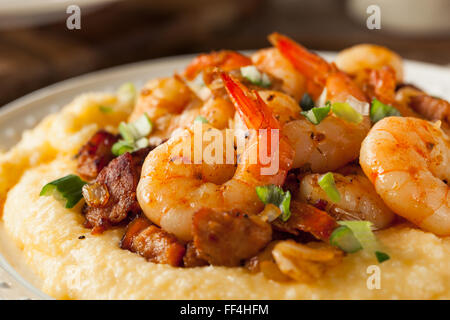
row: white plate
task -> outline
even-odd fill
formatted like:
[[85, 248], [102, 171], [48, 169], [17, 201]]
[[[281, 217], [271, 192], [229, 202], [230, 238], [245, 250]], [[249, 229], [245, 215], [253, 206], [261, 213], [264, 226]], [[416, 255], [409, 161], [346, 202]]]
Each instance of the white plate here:
[[[71, 79], [42, 89], [32, 93], [11, 103], [0, 109], [0, 148], [5, 150], [17, 143], [23, 131], [32, 127], [46, 115], [57, 111], [79, 94], [92, 91], [112, 91], [125, 82], [134, 82], [139, 88], [148, 80], [156, 77], [172, 75], [174, 71], [181, 71], [193, 56], [182, 56], [161, 59], [127, 65], [106, 70]], [[0, 298], [50, 298], [32, 285], [40, 285], [38, 281], [22, 262], [22, 258], [14, 247], [7, 247], [8, 241], [3, 241], [5, 236], [0, 226]], [[411, 61], [405, 61], [406, 82], [410, 82], [422, 88], [431, 94], [450, 99], [450, 68]], [[321, 53], [328, 59], [332, 59], [335, 54], [329, 53]], [[6, 285], [1, 283], [6, 281]]]

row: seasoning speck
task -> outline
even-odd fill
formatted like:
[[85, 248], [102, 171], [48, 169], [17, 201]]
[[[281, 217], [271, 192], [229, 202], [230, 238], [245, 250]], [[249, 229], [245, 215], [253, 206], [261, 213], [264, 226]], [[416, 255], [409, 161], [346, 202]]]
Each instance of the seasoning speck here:
[[83, 235], [79, 236], [78, 239], [81, 239], [79, 240], [84, 239], [87, 238]]

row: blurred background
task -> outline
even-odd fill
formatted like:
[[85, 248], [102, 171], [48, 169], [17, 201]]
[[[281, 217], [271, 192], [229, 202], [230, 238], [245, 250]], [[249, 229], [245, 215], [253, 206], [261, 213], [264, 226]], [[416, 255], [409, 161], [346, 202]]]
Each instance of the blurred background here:
[[[357, 43], [368, 42], [388, 46], [406, 58], [446, 65], [450, 65], [450, 0], [217, 0], [86, 0], [82, 1], [52, 0], [0, 0], [0, 106], [34, 90], [65, 79], [92, 71], [127, 63], [160, 57], [226, 48], [231, 49], [251, 49], [269, 46], [265, 36], [274, 31], [285, 33], [309, 48], [317, 50], [337, 51]], [[70, 30], [66, 27], [67, 7], [72, 4], [80, 5], [81, 11], [81, 30]], [[369, 30], [365, 24], [369, 15], [366, 11], [370, 4], [378, 4], [381, 10], [381, 29]]]

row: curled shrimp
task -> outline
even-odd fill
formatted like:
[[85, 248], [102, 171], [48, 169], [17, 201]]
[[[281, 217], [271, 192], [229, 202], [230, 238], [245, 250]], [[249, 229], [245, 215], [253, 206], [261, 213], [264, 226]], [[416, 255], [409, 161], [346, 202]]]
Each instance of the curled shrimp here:
[[384, 203], [380, 197], [376, 192], [373, 186], [366, 176], [361, 172], [347, 174], [333, 173], [336, 187], [341, 196], [341, 200], [337, 203], [333, 203], [329, 198], [324, 190], [319, 186], [318, 181], [322, 175], [318, 174], [309, 174], [304, 176], [301, 181], [298, 196], [301, 200], [314, 205], [322, 204], [325, 211], [338, 220], [360, 220], [371, 221], [376, 229], [388, 227], [393, 220], [395, 215]]
[[188, 84], [190, 80], [192, 80], [201, 72], [216, 67], [220, 67], [225, 70], [230, 70], [251, 64], [250, 58], [233, 51], [221, 51], [208, 54], [202, 54], [198, 56], [188, 65], [183, 74], [187, 81], [178, 75], [153, 80], [147, 83], [141, 91], [134, 109], [128, 120], [133, 121], [140, 117], [142, 114], [146, 113], [155, 125], [155, 129], [151, 137], [155, 141], [162, 141], [167, 140], [175, 129], [183, 129], [190, 126], [195, 118], [200, 115], [204, 117], [217, 128], [222, 128], [228, 125], [228, 120], [234, 116], [234, 107], [222, 97], [218, 97], [209, 95], [205, 98], [207, 103], [194, 92]]
[[450, 196], [448, 182], [450, 178], [450, 139], [438, 126], [421, 119], [406, 117], [387, 117], [376, 123], [363, 142], [361, 147], [360, 162], [362, 168], [375, 187], [377, 192], [388, 206], [397, 214], [409, 220], [421, 228], [442, 236], [450, 236]]
[[292, 96], [296, 101], [300, 101], [300, 100], [306, 91], [306, 79], [300, 72], [296, 70], [290, 62], [281, 54], [277, 48], [266, 48], [268, 49], [257, 50], [251, 57], [253, 63], [264, 72], [271, 75], [276, 78], [280, 79], [282, 82], [281, 90], [286, 93]]
[[190, 88], [182, 78], [176, 75], [172, 77], [157, 79], [150, 81], [142, 90], [139, 96], [135, 107], [128, 121], [133, 121], [140, 117], [142, 114], [146, 113], [154, 124], [154, 129], [150, 137], [150, 141], [154, 141], [156, 145], [163, 141], [167, 140], [173, 133], [176, 129], [184, 129], [191, 126], [193, 122], [198, 116], [202, 116], [215, 128], [222, 129], [229, 126], [229, 122], [234, 116], [235, 111], [234, 107], [229, 100], [219, 96], [212, 96], [203, 102]]
[[185, 123], [191, 123], [199, 113], [200, 108], [202, 107], [203, 103], [181, 78], [177, 76], [169, 77], [152, 80], [146, 84], [139, 94], [135, 107], [128, 120], [131, 122], [135, 120], [145, 113], [149, 116], [154, 125], [154, 129], [150, 138], [158, 144], [163, 141], [169, 138], [173, 130], [181, 126]]
[[[328, 116], [317, 125], [312, 124], [301, 115], [291, 121], [284, 123], [282, 132], [289, 140], [295, 151], [293, 167], [298, 168], [306, 165], [310, 166], [313, 172], [321, 172], [332, 171], [345, 165], [358, 157], [361, 143], [370, 129], [370, 120], [368, 116], [363, 116], [363, 120], [360, 124], [351, 123], [335, 116]], [[284, 36], [277, 34], [273, 34], [268, 38], [298, 71], [305, 75], [310, 84], [308, 90], [313, 89], [316, 97], [326, 88], [327, 92], [327, 99], [333, 102], [344, 102], [351, 96], [361, 101], [367, 102], [367, 98], [363, 91], [353, 82], [351, 78], [320, 57], [311, 53], [303, 47]], [[267, 103], [269, 107], [279, 109], [275, 112], [278, 116], [282, 111], [282, 105], [275, 106], [280, 100], [275, 99]], [[288, 107], [286, 102], [284, 110], [291, 110], [294, 106]]]
[[403, 63], [401, 57], [394, 52], [384, 47], [370, 44], [360, 44], [344, 50], [339, 53], [336, 59], [336, 65], [342, 70], [353, 76], [355, 80], [371, 99], [375, 98], [386, 104], [392, 105], [399, 110], [402, 116], [423, 118], [430, 120], [441, 120], [450, 124], [450, 104], [442, 99], [432, 97], [421, 91], [410, 86], [405, 86], [397, 91], [395, 86], [403, 81]]
[[[264, 208], [255, 191], [255, 186], [271, 184], [282, 185], [292, 162], [293, 152], [285, 138], [281, 136], [279, 140], [279, 169], [276, 173], [265, 175], [261, 174], [261, 170], [264, 166], [259, 160], [255, 163], [251, 162], [249, 154], [253, 153], [255, 149], [261, 147], [262, 140], [258, 139], [258, 135], [252, 135], [244, 149], [242, 160], [236, 167], [232, 164], [226, 164], [225, 153], [214, 156], [223, 156], [221, 164], [216, 161], [209, 163], [203, 162], [199, 164], [194, 164], [194, 145], [188, 143], [194, 139], [194, 129], [185, 129], [181, 134], [173, 137], [153, 150], [146, 159], [143, 165], [141, 177], [137, 189], [137, 198], [145, 215], [154, 223], [183, 240], [192, 240], [192, 220], [193, 214], [203, 208], [223, 210], [239, 210], [248, 214], [257, 214]], [[254, 129], [278, 130], [280, 126], [271, 111], [257, 93], [249, 90], [226, 74], [221, 73], [222, 79], [234, 105], [245, 121], [247, 126]], [[203, 154], [207, 151], [209, 144], [204, 141], [200, 147]], [[212, 128], [207, 124], [199, 124], [206, 133]], [[190, 151], [187, 155], [183, 150], [187, 142]], [[224, 142], [226, 140], [226, 131], [220, 131]], [[273, 141], [267, 141], [269, 151]]]
[[344, 102], [350, 95], [361, 101], [367, 101], [367, 98], [363, 91], [359, 88], [347, 74], [337, 69], [334, 64], [330, 64], [321, 57], [310, 52], [304, 47], [288, 38], [278, 33], [274, 33], [269, 36], [270, 42], [291, 62], [293, 66], [307, 78], [308, 82], [308, 91], [316, 101], [326, 86], [327, 90], [327, 98], [331, 101]]
[[358, 77], [358, 75], [368, 69], [374, 70], [378, 70], [388, 66], [395, 72], [395, 79], [396, 83], [401, 83], [403, 80], [403, 62], [401, 56], [385, 47], [371, 44], [359, 44], [341, 51], [337, 56], [335, 62], [338, 68], [351, 75]]
[[196, 57], [187, 67], [184, 72], [184, 76], [189, 80], [193, 80], [202, 70], [213, 67], [218, 67], [224, 71], [228, 71], [252, 64], [251, 59], [246, 56], [234, 51], [222, 50], [223, 51], [214, 52], [207, 54], [201, 54]]

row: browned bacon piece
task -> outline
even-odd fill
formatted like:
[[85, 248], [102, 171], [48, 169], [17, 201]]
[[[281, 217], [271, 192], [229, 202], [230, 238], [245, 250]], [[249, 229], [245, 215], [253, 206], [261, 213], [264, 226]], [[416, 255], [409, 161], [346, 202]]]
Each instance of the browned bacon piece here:
[[184, 257], [183, 258], [183, 266], [188, 268], [197, 267], [208, 265], [208, 262], [200, 257], [200, 254], [193, 242], [189, 242], [186, 247], [186, 252]]
[[138, 216], [129, 223], [127, 227], [126, 231], [122, 239], [121, 238], [120, 247], [123, 249], [130, 250], [132, 246], [133, 241], [136, 236], [145, 229], [151, 225], [151, 222], [144, 216], [139, 215], [141, 216]]
[[296, 201], [292, 201], [290, 206], [291, 216], [286, 222], [276, 219], [272, 224], [276, 230], [298, 235], [300, 230], [302, 231], [310, 233], [320, 240], [328, 241], [331, 234], [338, 225], [335, 220], [324, 211], [318, 209], [308, 204]]
[[450, 103], [445, 100], [438, 98], [433, 97], [425, 94], [421, 94], [423, 95], [412, 96], [409, 104], [412, 109], [423, 116], [427, 119], [433, 121], [440, 120], [450, 125]]
[[100, 130], [91, 137], [91, 138], [80, 150], [77, 155], [77, 172], [84, 178], [90, 180], [95, 179], [101, 170], [108, 165], [108, 164], [114, 157], [111, 151], [112, 145], [118, 141], [118, 137], [104, 130]]
[[93, 229], [92, 234], [100, 233], [114, 225], [121, 223], [127, 218], [137, 214], [141, 211], [140, 207], [136, 198], [136, 189], [139, 180], [143, 161], [152, 148], [145, 148], [132, 153], [126, 153], [114, 159], [100, 172], [95, 181], [99, 185], [105, 185], [109, 195], [108, 201], [104, 205], [95, 207], [85, 206], [83, 210], [86, 219], [85, 226]]
[[237, 266], [241, 264], [242, 260], [252, 257], [268, 244], [272, 237], [272, 230], [270, 225], [256, 216], [250, 216], [236, 212], [230, 212], [214, 211], [206, 209], [201, 209], [193, 215], [193, 232], [194, 244], [198, 250], [200, 257], [213, 265], [233, 266]]
[[179, 266], [182, 264], [185, 253], [185, 247], [175, 236], [161, 229], [154, 225], [151, 225], [132, 238], [131, 245], [129, 249], [131, 251], [139, 254], [151, 262], [163, 264], [168, 264], [172, 266]]

